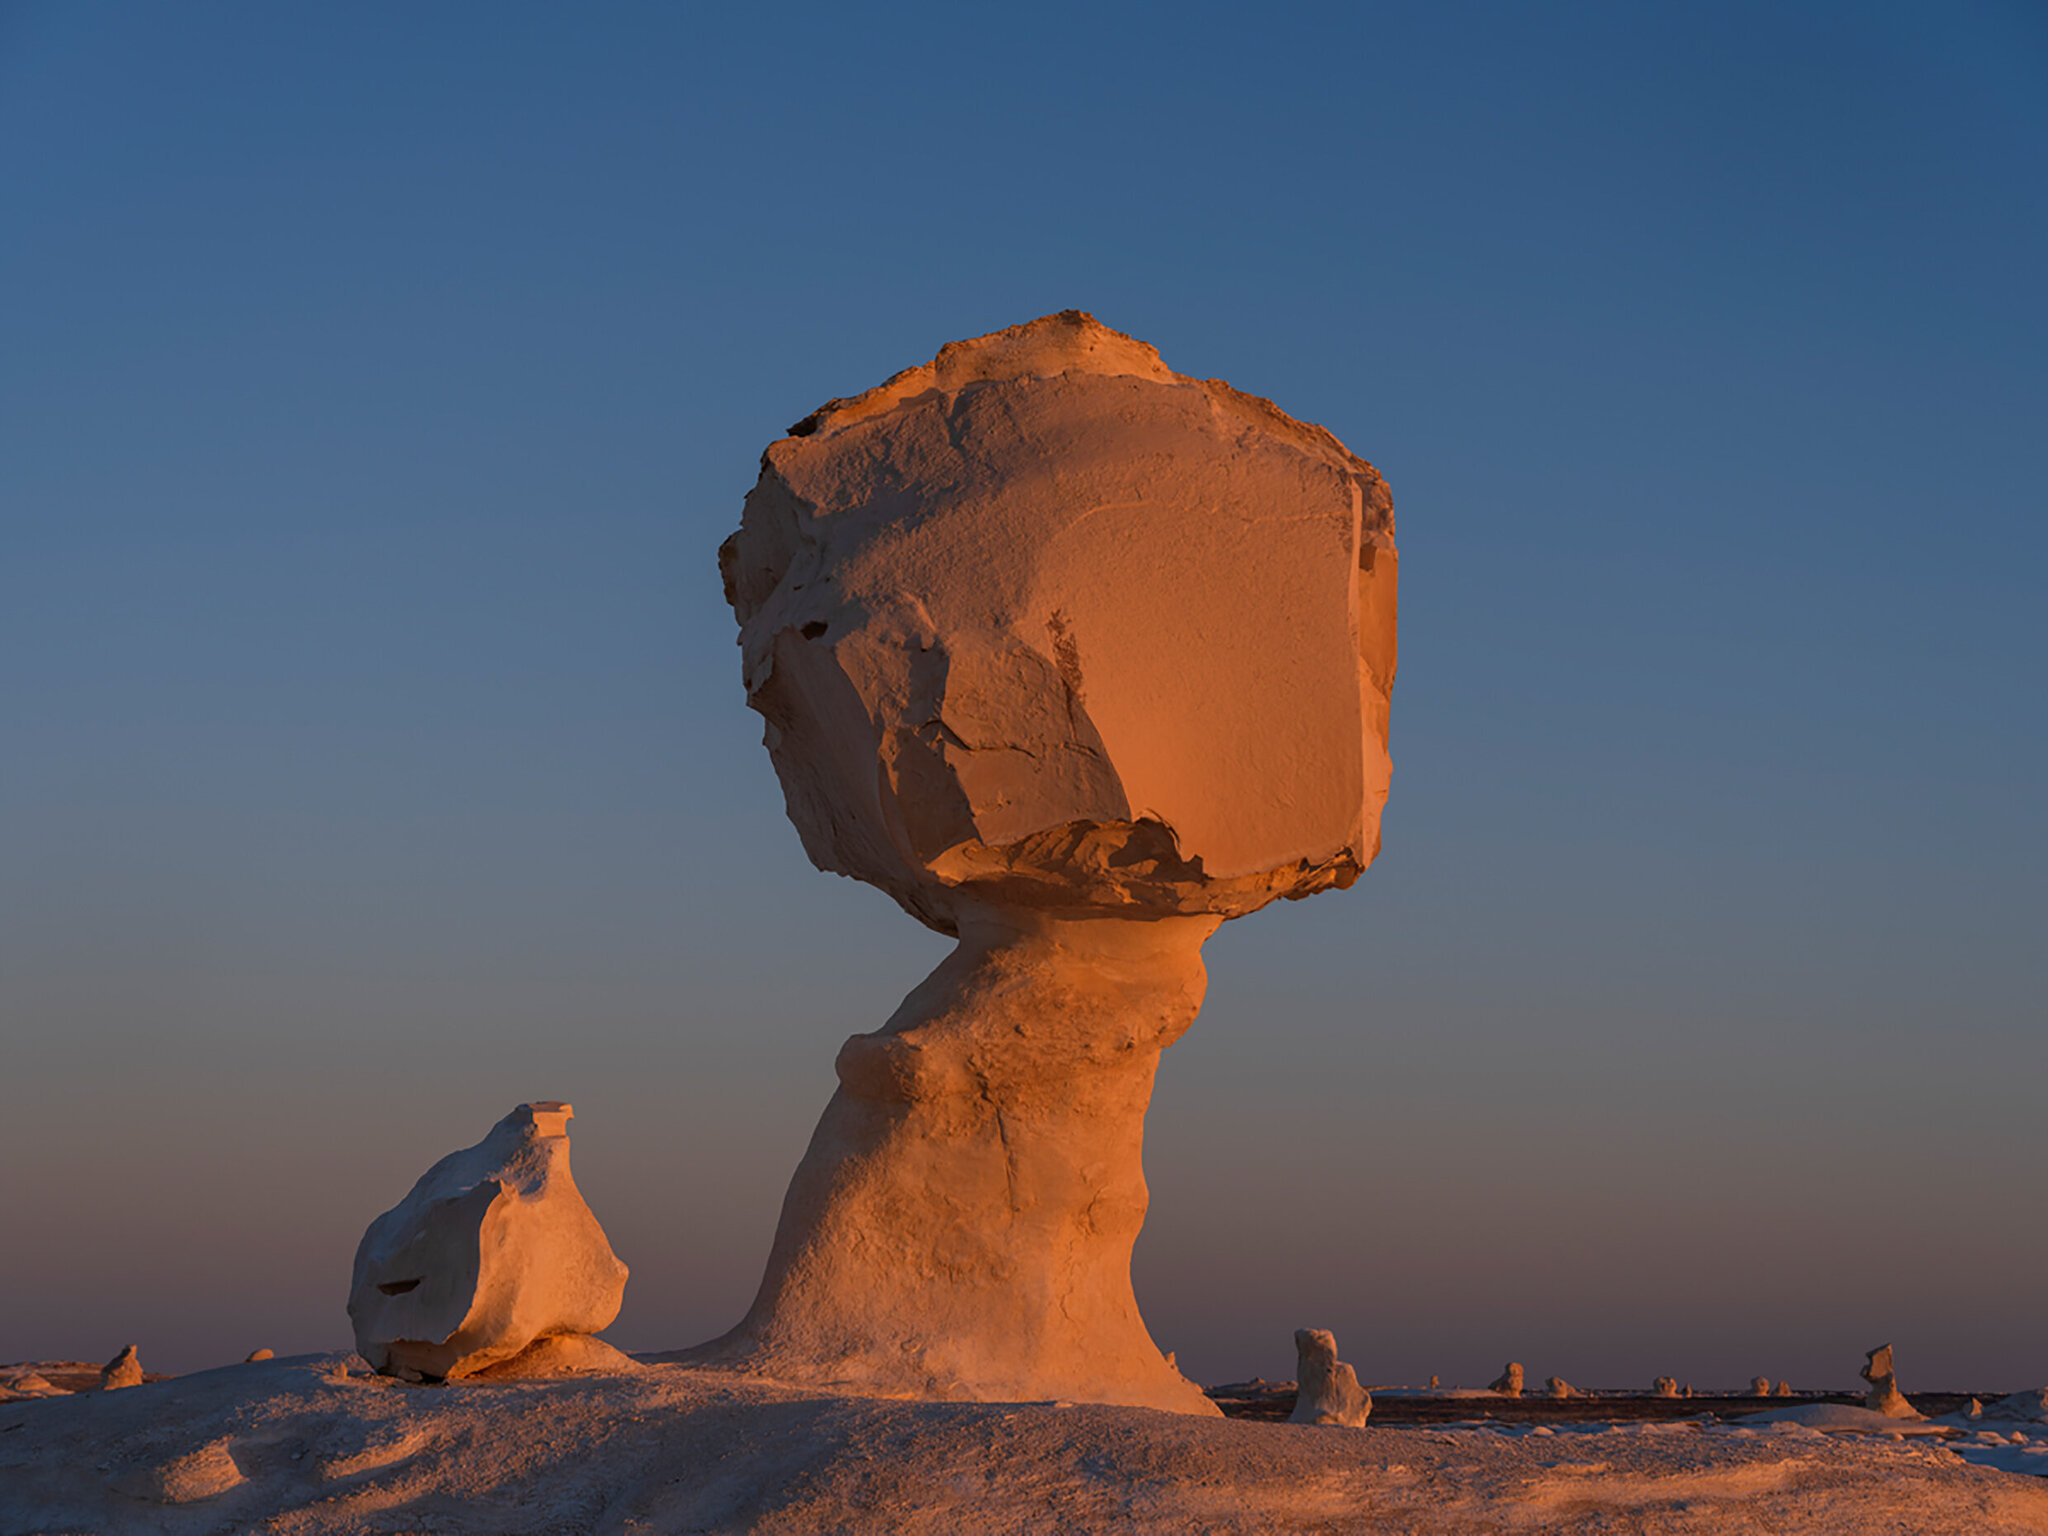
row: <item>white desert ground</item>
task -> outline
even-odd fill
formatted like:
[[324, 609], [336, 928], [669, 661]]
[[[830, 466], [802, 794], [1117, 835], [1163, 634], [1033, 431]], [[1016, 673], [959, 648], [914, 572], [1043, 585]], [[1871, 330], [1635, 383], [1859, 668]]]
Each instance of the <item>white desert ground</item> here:
[[[562, 1536], [716, 1532], [1147, 1533], [1592, 1531], [1614, 1533], [1745, 1532], [2000, 1536], [2048, 1532], [2048, 1481], [1977, 1462], [2048, 1468], [2048, 1423], [1992, 1419], [1876, 1425], [1866, 1410], [1810, 1404], [1739, 1421], [1492, 1423], [1482, 1419], [1418, 1426], [1350, 1428], [1210, 1418], [1140, 1408], [1038, 1403], [932, 1403], [848, 1397], [686, 1365], [635, 1363], [609, 1373], [536, 1380], [417, 1385], [370, 1373], [361, 1358], [339, 1353], [241, 1364], [117, 1390], [18, 1398], [0, 1404], [0, 1532], [3, 1536], [420, 1533]], [[1854, 1428], [1821, 1431], [1799, 1418]]]

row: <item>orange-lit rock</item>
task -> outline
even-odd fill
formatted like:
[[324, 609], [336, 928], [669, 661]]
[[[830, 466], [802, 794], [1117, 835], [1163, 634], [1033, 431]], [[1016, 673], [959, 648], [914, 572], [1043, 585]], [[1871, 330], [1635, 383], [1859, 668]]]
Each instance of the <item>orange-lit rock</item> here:
[[437, 1161], [399, 1205], [372, 1222], [358, 1247], [348, 1307], [359, 1353], [379, 1371], [439, 1378], [468, 1375], [518, 1356], [541, 1339], [596, 1333], [616, 1319], [628, 1274], [578, 1190], [570, 1172], [569, 1104], [547, 1101], [518, 1106], [480, 1142]]
[[1906, 1419], [1918, 1419], [1924, 1416], [1904, 1397], [1896, 1382], [1891, 1344], [1886, 1344], [1868, 1352], [1866, 1363], [1858, 1372], [1869, 1385], [1865, 1400], [1865, 1407], [1890, 1417]]
[[1525, 1380], [1524, 1367], [1518, 1362], [1508, 1362], [1501, 1375], [1489, 1384], [1489, 1390], [1513, 1397], [1519, 1397], [1524, 1390]]
[[101, 1390], [114, 1390], [142, 1384], [145, 1380], [136, 1345], [129, 1344], [102, 1368], [99, 1384]]
[[1216, 1411], [1158, 1352], [1138, 1315], [1127, 1268], [1148, 1201], [1139, 1152], [1157, 1057], [1196, 1017], [1206, 984], [1200, 946], [1222, 920], [1350, 882], [1377, 852], [1394, 650], [1396, 561], [1390, 497], [1376, 472], [1329, 435], [1225, 384], [1173, 374], [1151, 348], [1072, 311], [963, 343], [861, 395], [831, 402], [770, 447], [721, 565], [740, 627], [745, 682], [805, 849], [821, 868], [869, 881], [961, 945], [877, 1033], [851, 1038], [839, 1055], [840, 1086], [793, 1181], [759, 1298], [741, 1326], [707, 1352], [786, 1376], [915, 1396], [1069, 1398]]

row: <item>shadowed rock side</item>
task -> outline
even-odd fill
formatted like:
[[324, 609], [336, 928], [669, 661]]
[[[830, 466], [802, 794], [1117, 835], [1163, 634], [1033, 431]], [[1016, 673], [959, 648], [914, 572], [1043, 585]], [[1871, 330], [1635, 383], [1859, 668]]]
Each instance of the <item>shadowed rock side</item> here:
[[1353, 1367], [1339, 1360], [1334, 1335], [1329, 1330], [1303, 1329], [1295, 1332], [1297, 1355], [1297, 1395], [1289, 1423], [1358, 1428], [1366, 1425], [1372, 1409], [1372, 1398], [1359, 1383]]
[[1374, 855], [1387, 783], [1386, 708], [1395, 666], [1392, 504], [1377, 474], [1330, 436], [1224, 384], [1174, 375], [1151, 348], [1072, 311], [944, 349], [933, 362], [820, 410], [771, 447], [720, 565], [740, 627], [745, 682], [805, 849], [819, 867], [872, 882], [960, 946], [876, 1033], [851, 1038], [838, 1057], [839, 1088], [791, 1185], [760, 1295], [738, 1330], [691, 1355], [865, 1391], [956, 1398], [1068, 1398], [1215, 1412], [1146, 1334], [1129, 1282], [1129, 1256], [1144, 1217], [1143, 1120], [1160, 1052], [1193, 1022], [1206, 985], [1199, 947], [1221, 920], [1352, 881]]
[[617, 1317], [628, 1276], [571, 1177], [567, 1123], [573, 1112], [567, 1103], [548, 1101], [519, 1106], [493, 1127], [482, 1142], [437, 1161], [400, 1204], [371, 1223], [357, 1249], [348, 1308], [359, 1353], [379, 1371], [445, 1379], [507, 1365], [540, 1340], [599, 1332]]

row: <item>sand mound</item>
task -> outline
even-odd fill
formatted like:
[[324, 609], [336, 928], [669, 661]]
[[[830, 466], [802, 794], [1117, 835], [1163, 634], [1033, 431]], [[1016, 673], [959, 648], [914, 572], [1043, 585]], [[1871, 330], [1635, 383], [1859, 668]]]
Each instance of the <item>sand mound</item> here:
[[1791, 1424], [1771, 1433], [1701, 1423], [1527, 1428], [1338, 1429], [1202, 1419], [1141, 1409], [1043, 1404], [919, 1403], [842, 1398], [674, 1365], [549, 1380], [414, 1386], [339, 1371], [347, 1356], [243, 1364], [124, 1391], [19, 1401], [0, 1406], [0, 1536], [40, 1531], [195, 1533], [273, 1527], [299, 1536], [405, 1530], [520, 1536], [661, 1532], [1162, 1533], [1368, 1532], [1462, 1533], [1563, 1525], [1635, 1533], [1753, 1530], [1814, 1534], [1908, 1528], [1925, 1536], [2036, 1536], [2048, 1528], [2048, 1483], [1969, 1466], [1929, 1442], [1830, 1437]]

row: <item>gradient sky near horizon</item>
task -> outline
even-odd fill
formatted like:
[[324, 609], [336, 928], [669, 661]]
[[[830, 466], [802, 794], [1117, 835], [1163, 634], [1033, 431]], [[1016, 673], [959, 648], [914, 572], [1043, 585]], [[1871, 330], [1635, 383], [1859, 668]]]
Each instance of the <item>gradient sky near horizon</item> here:
[[1401, 527], [1402, 653], [1383, 857], [1355, 888], [1232, 923], [1209, 946], [1209, 1006], [1162, 1066], [1146, 1151], [1154, 1205], [1134, 1270], [1152, 1332], [1201, 1381], [1291, 1374], [1293, 1328], [1331, 1326], [1365, 1379], [1484, 1383], [1508, 1357], [1583, 1384], [1851, 1382], [1865, 1349], [1892, 1340], [1907, 1387], [2012, 1388], [2045, 1380], [2048, 623], [2048, 12], [2012, 4], [709, 6], [5, 5], [0, 15], [0, 1359], [109, 1356], [131, 1340], [159, 1370], [346, 1345], [347, 1270], [360, 1230], [429, 1164], [529, 1097], [573, 1099], [578, 1179], [634, 1273], [615, 1341], [670, 1348], [719, 1333], [743, 1312], [844, 1036], [876, 1026], [946, 948], [877, 893], [806, 864], [745, 702], [714, 559], [767, 443], [806, 412], [969, 336], [1073, 306], [1333, 431], [1387, 475]]

